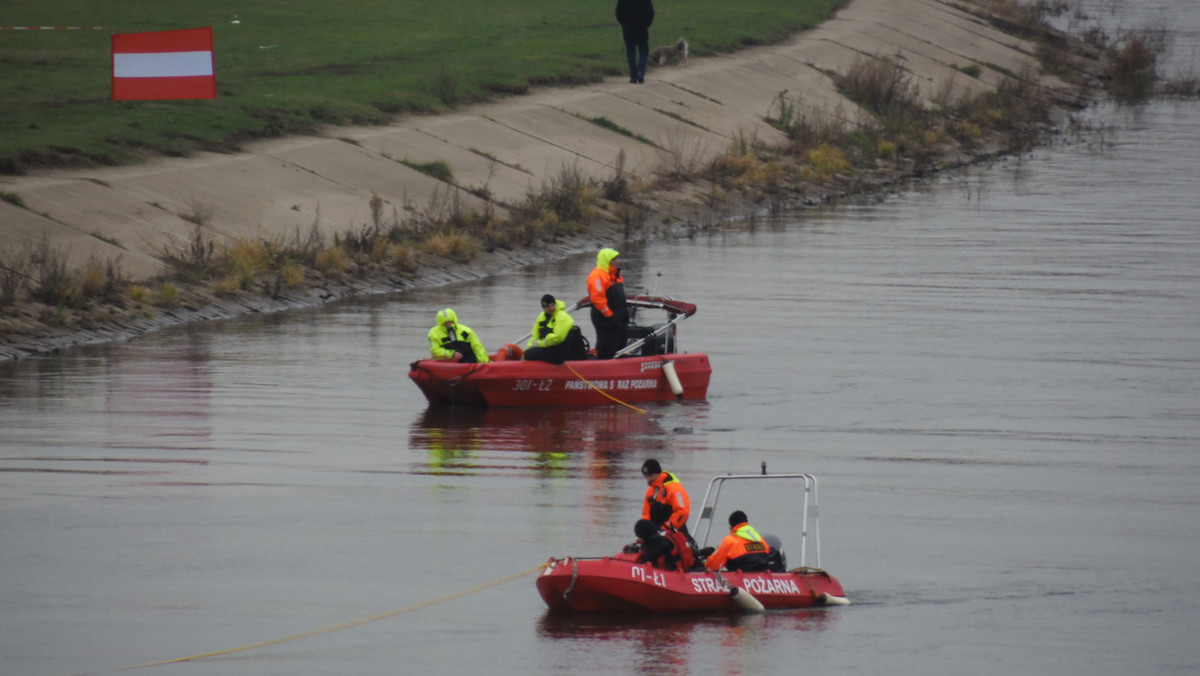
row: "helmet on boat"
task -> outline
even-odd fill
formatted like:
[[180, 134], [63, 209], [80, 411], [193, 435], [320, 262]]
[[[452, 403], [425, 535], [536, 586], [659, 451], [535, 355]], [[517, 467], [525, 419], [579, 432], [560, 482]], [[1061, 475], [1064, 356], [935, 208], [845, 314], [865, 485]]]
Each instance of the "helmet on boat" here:
[[646, 539], [653, 536], [658, 532], [658, 528], [651, 520], [641, 519], [636, 522], [634, 531], [636, 536], [642, 539]]

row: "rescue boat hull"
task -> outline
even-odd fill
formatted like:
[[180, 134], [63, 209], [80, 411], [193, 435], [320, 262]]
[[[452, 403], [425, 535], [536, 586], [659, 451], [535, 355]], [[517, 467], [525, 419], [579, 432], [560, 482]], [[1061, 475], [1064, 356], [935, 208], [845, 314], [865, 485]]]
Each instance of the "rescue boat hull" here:
[[550, 610], [607, 613], [707, 613], [739, 611], [740, 607], [731, 595], [731, 586], [750, 593], [767, 609], [797, 609], [845, 602], [842, 586], [831, 574], [819, 569], [797, 569], [786, 572], [724, 572], [720, 577], [710, 572], [681, 572], [660, 570], [636, 561], [636, 554], [622, 554], [598, 559], [550, 558], [536, 583], [540, 595]]
[[[495, 361], [485, 364], [466, 364], [428, 359], [413, 362], [408, 375], [434, 407], [452, 405], [503, 407], [591, 406], [623, 402], [632, 403], [653, 401], [704, 400], [712, 371], [707, 355], [700, 353], [685, 353], [603, 360], [569, 361], [560, 365], [534, 361]], [[683, 392], [677, 397], [663, 369], [665, 362], [672, 363]]]

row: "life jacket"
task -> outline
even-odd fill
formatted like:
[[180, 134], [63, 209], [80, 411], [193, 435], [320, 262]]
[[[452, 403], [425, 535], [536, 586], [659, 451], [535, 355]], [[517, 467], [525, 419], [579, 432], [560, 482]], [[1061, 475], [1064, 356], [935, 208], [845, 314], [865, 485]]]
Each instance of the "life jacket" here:
[[734, 530], [733, 534], [738, 540], [740, 547], [734, 546], [725, 564], [726, 568], [730, 570], [738, 570], [750, 572], [769, 570], [770, 560], [769, 555], [770, 547], [754, 528], [746, 522]]
[[723, 565], [729, 570], [756, 571], [768, 570], [770, 546], [749, 523], [743, 522], [731, 528], [730, 534], [725, 537], [716, 551], [706, 557], [705, 566], [712, 570], [718, 570]]
[[[648, 488], [643, 507], [643, 518], [660, 523], [667, 521], [671, 527], [677, 530], [685, 529], [687, 519], [690, 513], [690, 498], [680, 482], [674, 475], [667, 472], [663, 472], [666, 476], [661, 482]], [[660, 503], [671, 509], [669, 520], [662, 518], [656, 519], [651, 515], [655, 503]]]
[[695, 565], [695, 556], [687, 537], [681, 532], [669, 529], [661, 532], [663, 535], [672, 541], [675, 546], [679, 561], [680, 571], [688, 571]]

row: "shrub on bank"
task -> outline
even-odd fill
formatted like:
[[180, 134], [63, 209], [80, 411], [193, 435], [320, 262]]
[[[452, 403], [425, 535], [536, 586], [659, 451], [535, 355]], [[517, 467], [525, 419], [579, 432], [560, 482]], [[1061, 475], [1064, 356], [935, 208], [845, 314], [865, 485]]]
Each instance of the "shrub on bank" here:
[[1158, 59], [1164, 48], [1165, 30], [1143, 30], [1128, 33], [1116, 44], [1110, 45], [1105, 51], [1106, 66], [1104, 70], [1105, 88], [1115, 97], [1122, 100], [1133, 101], [1144, 100], [1153, 94], [1156, 85], [1159, 80]]

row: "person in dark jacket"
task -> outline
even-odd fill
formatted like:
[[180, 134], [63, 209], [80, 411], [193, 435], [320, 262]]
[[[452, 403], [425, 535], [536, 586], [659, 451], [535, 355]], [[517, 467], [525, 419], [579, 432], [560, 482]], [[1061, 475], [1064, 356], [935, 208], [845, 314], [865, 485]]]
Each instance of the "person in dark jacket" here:
[[653, 567], [665, 570], [684, 570], [683, 557], [683, 552], [678, 543], [671, 539], [650, 520], [643, 519], [636, 522], [635, 527], [635, 534], [641, 542], [641, 547], [637, 562], [649, 563]]
[[630, 83], [643, 83], [649, 52], [649, 37], [648, 30], [655, 16], [652, 0], [618, 0], [615, 13], [617, 20], [621, 26], [630, 73]]

